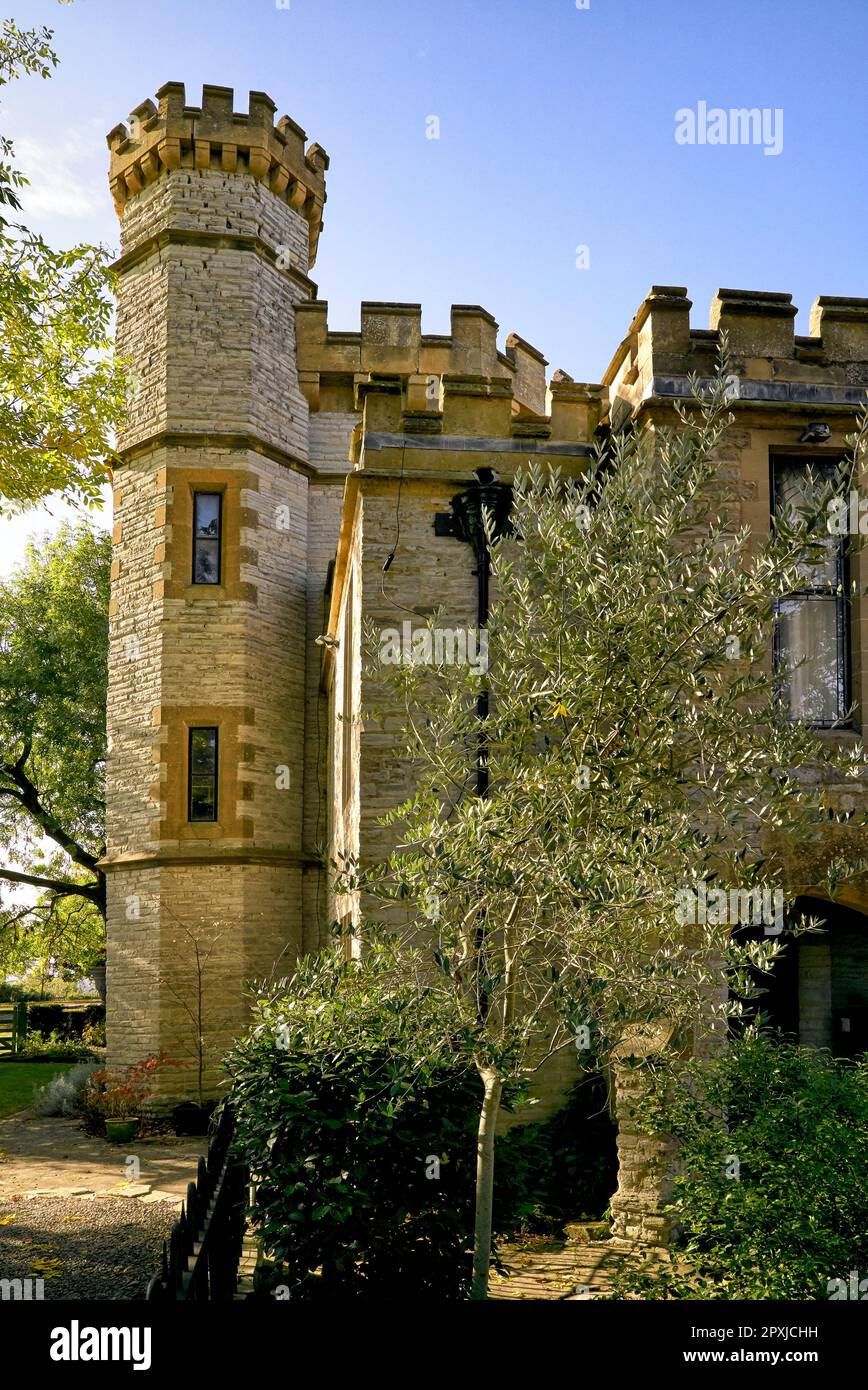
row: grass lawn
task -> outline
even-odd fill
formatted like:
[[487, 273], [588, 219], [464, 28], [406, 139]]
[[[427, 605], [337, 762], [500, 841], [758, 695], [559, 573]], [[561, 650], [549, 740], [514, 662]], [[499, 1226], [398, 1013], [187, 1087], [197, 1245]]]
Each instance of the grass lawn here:
[[75, 1063], [35, 1063], [0, 1061], [0, 1118], [4, 1118], [14, 1112], [28, 1107], [31, 1103], [34, 1084], [47, 1084], [53, 1077], [70, 1069]]

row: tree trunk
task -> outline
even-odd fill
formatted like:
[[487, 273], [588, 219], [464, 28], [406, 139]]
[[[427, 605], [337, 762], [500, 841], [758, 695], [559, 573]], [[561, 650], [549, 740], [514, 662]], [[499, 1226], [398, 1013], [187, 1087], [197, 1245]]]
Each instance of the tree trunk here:
[[495, 1144], [495, 1129], [503, 1082], [494, 1069], [479, 1069], [484, 1086], [484, 1094], [480, 1112], [478, 1132], [474, 1240], [471, 1300], [487, 1300], [492, 1237], [492, 1220]]

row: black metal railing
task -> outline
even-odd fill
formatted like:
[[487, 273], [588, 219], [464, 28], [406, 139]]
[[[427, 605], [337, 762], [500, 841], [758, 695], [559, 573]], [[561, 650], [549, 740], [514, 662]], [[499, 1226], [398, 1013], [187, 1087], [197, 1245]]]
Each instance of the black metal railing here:
[[206, 1157], [199, 1157], [197, 1179], [188, 1185], [186, 1201], [163, 1249], [161, 1273], [151, 1278], [145, 1298], [150, 1301], [230, 1301], [236, 1292], [243, 1239], [245, 1210], [249, 1177], [247, 1167], [231, 1149], [235, 1125], [231, 1108], [227, 1105], [222, 1108]]

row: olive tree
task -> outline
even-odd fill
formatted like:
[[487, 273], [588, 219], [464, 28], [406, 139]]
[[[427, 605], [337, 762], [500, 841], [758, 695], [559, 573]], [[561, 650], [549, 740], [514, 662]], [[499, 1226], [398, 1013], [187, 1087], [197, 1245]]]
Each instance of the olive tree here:
[[[776, 694], [770, 653], [777, 598], [799, 588], [799, 567], [825, 554], [829, 497], [847, 481], [864, 448], [865, 426], [833, 481], [817, 486], [765, 536], [737, 524], [738, 482], [721, 463], [729, 416], [722, 360], [716, 380], [695, 392], [672, 429], [613, 436], [577, 482], [533, 466], [515, 482], [511, 534], [490, 537], [495, 598], [488, 625], [487, 668], [427, 661], [433, 642], [413, 643], [417, 658], [387, 667], [377, 664], [375, 634], [369, 634], [369, 674], [377, 689], [370, 718], [400, 709], [405, 735], [401, 755], [413, 768], [415, 793], [389, 816], [399, 842], [387, 860], [370, 866], [341, 861], [340, 887], [362, 893], [361, 939], [378, 900], [404, 905], [413, 940], [427, 951], [431, 973], [460, 1009], [459, 1041], [475, 1061], [482, 1087], [478, 1138], [473, 1297], [486, 1297], [490, 1257], [495, 1125], [503, 1087], [530, 1073], [557, 1049], [577, 1046], [599, 1063], [642, 1056], [652, 1035], [677, 1053], [697, 1037], [714, 1035], [756, 992], [756, 971], [770, 971], [779, 952], [782, 898], [791, 890], [782, 846], [793, 837], [817, 837], [829, 819], [823, 803], [823, 777], [856, 777], [863, 769], [863, 748], [832, 753], [807, 726], [791, 721]], [[732, 930], [760, 918], [760, 939], [740, 939]], [[817, 765], [818, 780], [807, 783], [798, 773], [807, 762]]]

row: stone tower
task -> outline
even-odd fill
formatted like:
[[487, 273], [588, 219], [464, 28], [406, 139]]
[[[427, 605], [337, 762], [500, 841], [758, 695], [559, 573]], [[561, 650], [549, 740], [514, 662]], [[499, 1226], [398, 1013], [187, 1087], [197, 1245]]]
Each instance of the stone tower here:
[[121, 225], [117, 343], [134, 376], [134, 401], [121, 437], [115, 483], [108, 723], [108, 1036], [110, 1065], [130, 1063], [162, 1049], [185, 1066], [165, 1074], [164, 1097], [195, 1094], [195, 1073], [202, 1066], [206, 1090], [214, 1090], [218, 1059], [244, 1020], [244, 981], [287, 970], [303, 945], [304, 873], [320, 872], [303, 846], [306, 627], [310, 488], [308, 406], [298, 384], [294, 308], [317, 293], [309, 277], [321, 228], [328, 157], [288, 116], [274, 123], [275, 106], [265, 94], [251, 91], [247, 113], [235, 113], [231, 88], [204, 86], [201, 107], [186, 106], [183, 84], [169, 83], [109, 134], [111, 188]]

